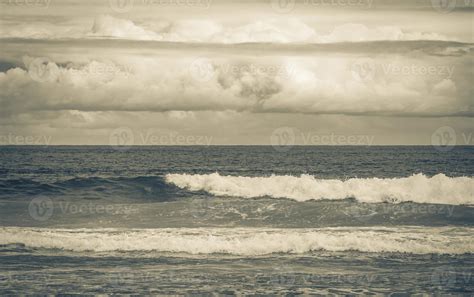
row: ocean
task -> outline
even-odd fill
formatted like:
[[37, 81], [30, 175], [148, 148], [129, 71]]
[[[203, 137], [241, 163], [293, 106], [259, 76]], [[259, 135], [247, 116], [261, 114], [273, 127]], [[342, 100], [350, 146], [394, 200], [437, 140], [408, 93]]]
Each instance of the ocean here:
[[0, 152], [0, 295], [48, 294], [267, 295], [447, 294], [472, 296], [474, 289], [474, 147], [460, 146], [447, 150], [426, 146], [305, 146], [283, 147], [261, 146], [166, 146], [121, 147], [100, 146], [2, 146]]

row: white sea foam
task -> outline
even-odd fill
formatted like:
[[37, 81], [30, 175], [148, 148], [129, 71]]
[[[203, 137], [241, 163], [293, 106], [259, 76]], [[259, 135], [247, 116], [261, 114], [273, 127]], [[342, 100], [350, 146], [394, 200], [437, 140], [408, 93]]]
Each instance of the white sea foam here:
[[250, 198], [263, 197], [288, 198], [300, 201], [327, 199], [337, 199], [354, 198], [361, 202], [375, 203], [380, 202], [391, 202], [396, 203], [410, 201], [421, 203], [451, 204], [455, 205], [466, 204], [474, 204], [474, 177], [449, 177], [443, 174], [438, 174], [432, 177], [428, 177], [422, 174], [416, 174], [409, 177], [399, 178], [353, 178], [345, 180], [329, 179], [318, 179], [310, 175], [292, 176], [245, 177], [239, 176], [223, 176], [217, 173], [200, 175], [178, 174], [166, 174], [166, 181], [179, 187], [188, 189], [192, 191], [205, 191], [218, 196], [224, 196]]
[[418, 254], [437, 253], [458, 254], [474, 252], [473, 228], [427, 227], [401, 227], [397, 228], [375, 227], [349, 227], [306, 229], [233, 228], [208, 228], [190, 229], [186, 228], [172, 229], [54, 229], [5, 227], [0, 229], [0, 244], [23, 244], [31, 248], [52, 248], [75, 251], [93, 251], [98, 252], [121, 251], [151, 251], [196, 254], [224, 253], [228, 254], [250, 256], [262, 255], [274, 253], [292, 253], [296, 254], [320, 250], [330, 251], [397, 252]]

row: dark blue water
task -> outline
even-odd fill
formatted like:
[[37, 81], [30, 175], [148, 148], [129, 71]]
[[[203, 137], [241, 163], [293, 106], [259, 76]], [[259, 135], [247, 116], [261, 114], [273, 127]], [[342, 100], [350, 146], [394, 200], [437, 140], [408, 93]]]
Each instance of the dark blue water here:
[[0, 168], [0, 178], [5, 179], [23, 178], [39, 181], [67, 180], [77, 177], [103, 176], [114, 177], [158, 176], [168, 173], [209, 173], [218, 172], [224, 175], [258, 176], [275, 174], [279, 175], [286, 174], [298, 175], [306, 173], [323, 178], [376, 177], [404, 177], [420, 172], [430, 176], [440, 173], [444, 173], [450, 176], [472, 176], [474, 172], [474, 146], [458, 146], [447, 152], [440, 151], [430, 146], [336, 146], [293, 147], [286, 152], [280, 152], [269, 146], [215, 146], [203, 147], [193, 146], [131, 147], [123, 150], [107, 146], [66, 146], [18, 147], [0, 147], [0, 157], [2, 161]]
[[474, 147], [456, 147], [446, 152], [429, 147], [296, 147], [283, 151], [266, 146], [156, 147], [47, 146], [43, 147], [13, 147], [0, 147], [0, 261], [1, 265], [0, 292], [4, 294], [33, 293], [79, 294], [108, 293], [143, 294], [251, 294], [292, 294], [333, 293], [337, 294], [400, 293], [453, 293], [468, 294], [473, 290], [474, 214]]

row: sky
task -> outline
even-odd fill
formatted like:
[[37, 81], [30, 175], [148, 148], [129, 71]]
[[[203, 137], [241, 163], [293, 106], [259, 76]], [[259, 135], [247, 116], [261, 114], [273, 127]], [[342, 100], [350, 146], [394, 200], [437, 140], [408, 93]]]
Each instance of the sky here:
[[474, 36], [473, 5], [470, 0], [302, 0], [237, 1], [197, 0], [102, 0], [92, 1], [64, 0], [0, 0], [0, 144], [211, 145], [232, 144], [253, 145], [286, 144], [309, 145], [417, 145], [445, 144], [472, 145], [474, 128], [473, 65]]

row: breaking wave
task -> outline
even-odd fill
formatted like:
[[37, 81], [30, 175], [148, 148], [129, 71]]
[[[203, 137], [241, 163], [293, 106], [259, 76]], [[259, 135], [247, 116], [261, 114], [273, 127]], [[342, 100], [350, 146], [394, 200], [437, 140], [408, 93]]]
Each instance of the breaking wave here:
[[59, 249], [73, 251], [111, 252], [116, 251], [151, 251], [194, 254], [209, 254], [213, 253], [252, 256], [276, 253], [290, 253], [298, 254], [321, 250], [326, 251], [354, 251], [374, 253], [401, 253], [424, 254], [432, 253], [447, 254], [461, 254], [474, 252], [474, 243], [471, 228], [427, 227], [403, 227], [395, 228], [371, 227], [361, 228], [351, 227], [296, 229], [252, 228], [208, 228], [142, 229], [54, 229], [6, 227], [0, 229], [0, 243], [3, 247], [15, 245], [20, 246], [24, 245], [29, 248]]
[[180, 188], [192, 191], [205, 191], [217, 196], [224, 196], [250, 198], [264, 197], [287, 198], [299, 201], [329, 199], [333, 200], [350, 198], [354, 198], [361, 202], [373, 203], [382, 202], [388, 202], [397, 203], [410, 201], [420, 203], [450, 204], [454, 205], [469, 204], [474, 204], [474, 177], [449, 177], [443, 174], [438, 174], [432, 177], [428, 177], [422, 174], [416, 174], [409, 177], [399, 178], [353, 178], [345, 180], [329, 179], [318, 179], [310, 175], [290, 176], [247, 177], [237, 176], [222, 176], [218, 173], [198, 175], [180, 174], [167, 174], [165, 178], [168, 183], [173, 184]]

